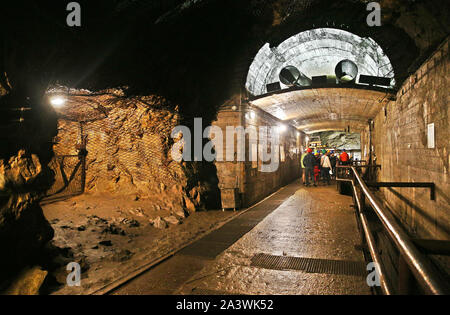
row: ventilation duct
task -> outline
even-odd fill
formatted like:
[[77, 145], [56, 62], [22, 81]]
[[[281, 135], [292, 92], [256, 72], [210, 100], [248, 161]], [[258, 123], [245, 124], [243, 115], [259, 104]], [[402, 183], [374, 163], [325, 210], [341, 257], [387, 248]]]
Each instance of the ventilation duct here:
[[358, 73], [358, 68], [356, 64], [350, 60], [346, 59], [339, 62], [335, 69], [336, 76], [339, 82], [344, 83], [350, 82], [354, 82], [356, 80]]
[[292, 66], [287, 66], [281, 70], [279, 77], [281, 82], [285, 85], [290, 86], [311, 86], [311, 79], [309, 78], [297, 69], [296, 67]]

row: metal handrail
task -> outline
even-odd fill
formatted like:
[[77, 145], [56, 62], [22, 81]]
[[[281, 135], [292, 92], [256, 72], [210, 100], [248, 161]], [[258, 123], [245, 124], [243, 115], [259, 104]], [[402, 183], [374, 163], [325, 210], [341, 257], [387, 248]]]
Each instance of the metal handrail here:
[[353, 191], [358, 208], [358, 213], [360, 217], [361, 223], [364, 233], [367, 244], [368, 244], [368, 248], [373, 259], [376, 264], [378, 269], [378, 273], [381, 287], [382, 290], [385, 295], [389, 295], [393, 294], [393, 289], [386, 276], [386, 273], [382, 264], [381, 258], [376, 248], [376, 242], [371, 231], [369, 227], [369, 223], [363, 209], [360, 198], [358, 195], [354, 181], [352, 179], [352, 185]]
[[[421, 286], [426, 289], [429, 293], [439, 295], [448, 294], [448, 290], [440, 275], [428, 259], [420, 252], [400, 225], [398, 224], [393, 215], [380, 204], [363, 180], [355, 167], [351, 167], [355, 178], [372, 207], [403, 257], [408, 265], [412, 273]], [[363, 226], [368, 239], [369, 247], [373, 247], [370, 251], [375, 261], [380, 259], [374, 249], [373, 239], [364, 216]], [[383, 291], [388, 294], [391, 291], [385, 277], [385, 274], [382, 274]], [[355, 182], [352, 180], [355, 196], [357, 198], [358, 207], [361, 207], [361, 201], [356, 193]], [[363, 212], [362, 207], [359, 212]]]

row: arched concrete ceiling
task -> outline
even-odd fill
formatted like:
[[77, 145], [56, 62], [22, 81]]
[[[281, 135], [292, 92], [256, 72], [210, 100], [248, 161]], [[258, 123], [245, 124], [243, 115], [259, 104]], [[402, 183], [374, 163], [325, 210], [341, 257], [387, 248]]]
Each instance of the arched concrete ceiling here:
[[255, 99], [249, 103], [260, 108], [278, 118], [296, 127], [300, 130], [308, 134], [328, 130], [345, 130], [350, 126], [351, 131], [359, 131], [366, 127], [369, 119], [373, 119], [380, 110], [392, 99], [393, 95], [389, 90], [377, 89], [371, 89], [352, 86], [354, 87], [340, 87], [312, 88], [293, 90], [288, 90], [284, 92]]
[[[325, 75], [334, 75], [336, 66], [341, 60], [348, 59], [356, 63], [359, 69], [359, 74], [387, 77], [394, 78], [394, 71], [391, 62], [382, 49], [373, 39], [360, 37], [344, 30], [329, 28], [319, 28], [300, 33], [287, 39], [278, 46], [271, 48], [268, 43], [261, 48], [250, 67], [246, 84], [247, 90], [253, 95], [261, 95], [267, 92], [266, 85], [279, 81], [279, 74], [282, 69], [289, 65], [297, 67], [300, 71], [309, 77]], [[396, 81], [392, 80], [392, 86]], [[281, 88], [287, 88], [283, 84]]]

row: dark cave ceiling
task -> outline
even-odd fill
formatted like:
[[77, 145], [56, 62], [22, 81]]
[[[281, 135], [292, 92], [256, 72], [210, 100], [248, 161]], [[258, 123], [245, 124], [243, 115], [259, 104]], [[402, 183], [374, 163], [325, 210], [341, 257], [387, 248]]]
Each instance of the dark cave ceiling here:
[[[3, 5], [1, 13], [1, 51], [0, 74], [7, 73], [10, 84], [17, 89], [41, 89], [50, 83], [60, 83], [75, 87], [95, 90], [126, 85], [131, 93], [161, 93], [176, 101], [196, 103], [224, 100], [233, 93], [231, 83], [234, 79], [235, 64], [244, 62], [244, 68], [249, 68], [253, 57], [266, 42], [275, 47], [291, 36], [317, 27], [331, 27], [340, 28], [362, 37], [371, 37], [381, 46], [391, 60], [399, 85], [417, 67], [422, 59], [448, 35], [448, 17], [449, 1], [436, 1], [382, 0], [383, 27], [369, 28], [365, 22], [367, 13], [364, 1], [352, 0], [341, 1], [327, 0], [194, 0], [187, 1], [173, 0], [160, 1], [117, 0], [79, 1], [83, 10], [83, 24], [81, 28], [70, 28], [65, 25], [66, 11], [64, 1], [28, 0], [20, 0]], [[246, 72], [239, 79], [241, 86], [245, 84]], [[2, 82], [5, 87], [5, 75], [0, 75]]]

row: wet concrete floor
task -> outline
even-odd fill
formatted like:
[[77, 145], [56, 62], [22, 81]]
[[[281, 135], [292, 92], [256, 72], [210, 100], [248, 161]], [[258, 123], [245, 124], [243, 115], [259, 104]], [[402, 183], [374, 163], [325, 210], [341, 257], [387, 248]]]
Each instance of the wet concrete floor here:
[[305, 188], [297, 182], [287, 186], [260, 204], [226, 224], [218, 230], [180, 251], [176, 255], [114, 291], [112, 294], [144, 294], [148, 295], [161, 294], [213, 295], [248, 294], [276, 295], [281, 294], [372, 294], [366, 283], [364, 255], [359, 249], [361, 242], [351, 197], [339, 195], [335, 186]]

